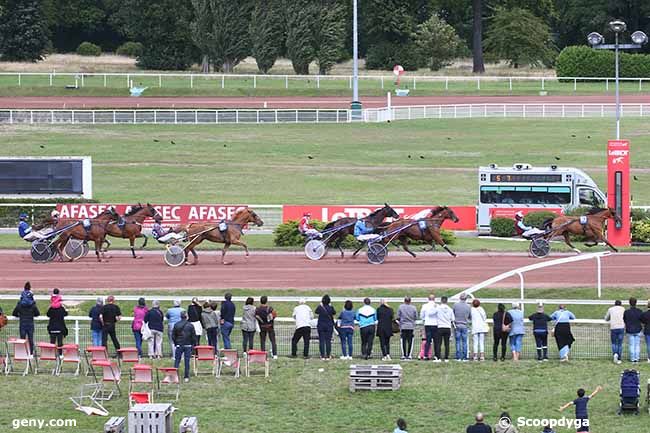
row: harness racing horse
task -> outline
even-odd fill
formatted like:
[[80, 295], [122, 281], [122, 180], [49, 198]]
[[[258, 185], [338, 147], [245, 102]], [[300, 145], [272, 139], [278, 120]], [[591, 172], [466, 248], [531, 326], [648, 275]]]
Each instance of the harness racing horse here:
[[[328, 223], [323, 230], [334, 229], [338, 226], [342, 228], [334, 233], [327, 242], [328, 246], [333, 242], [335, 247], [339, 249], [342, 259], [344, 256], [344, 252], [341, 246], [341, 244], [346, 237], [354, 234], [354, 226], [358, 218], [350, 217], [345, 217]], [[370, 223], [372, 227], [379, 227], [385, 218], [399, 218], [399, 216], [395, 210], [387, 204], [385, 202], [384, 207], [376, 210], [367, 216], [361, 219]]]
[[[450, 219], [456, 223], [459, 219], [450, 207], [444, 206], [439, 206], [432, 209], [426, 218], [417, 220], [407, 219], [400, 219], [386, 226], [383, 230], [387, 233], [398, 231], [398, 239], [403, 249], [414, 258], [417, 256], [408, 247], [409, 239], [416, 241], [423, 241], [429, 245], [434, 249], [436, 243], [443, 248], [452, 256], [456, 258], [456, 254], [448, 248], [442, 237], [440, 232], [442, 224], [445, 220]], [[401, 226], [405, 229], [400, 230]]]
[[596, 246], [599, 242], [603, 242], [611, 249], [615, 252], [619, 251], [604, 237], [604, 226], [607, 219], [614, 219], [615, 222], [620, 223], [621, 219], [612, 208], [600, 208], [596, 207], [589, 210], [586, 216], [586, 223], [582, 224], [579, 217], [561, 215], [552, 219], [544, 221], [544, 229], [550, 232], [550, 237], [563, 235], [566, 244], [574, 251], [580, 255], [581, 251], [573, 246], [570, 241], [570, 234], [583, 235], [586, 239], [585, 246], [590, 247]]
[[[90, 226], [84, 226], [83, 223], [75, 226], [61, 234], [60, 238], [54, 243], [59, 252], [60, 257], [64, 257], [63, 253], [63, 249], [70, 238], [78, 239], [85, 242], [89, 241], [93, 241], [95, 246], [95, 251], [98, 262], [102, 262], [102, 258], [100, 257], [101, 247], [105, 240], [107, 233], [107, 227], [111, 221], [117, 221], [119, 216], [115, 211], [113, 207], [109, 207], [95, 218], [89, 220]], [[61, 228], [75, 221], [68, 219], [60, 219], [55, 226], [55, 230]]]
[[199, 244], [205, 240], [224, 244], [221, 258], [222, 264], [227, 265], [231, 263], [225, 261], [225, 256], [227, 251], [231, 245], [237, 245], [244, 248], [246, 257], [250, 256], [247, 245], [240, 238], [243, 233], [243, 229], [247, 224], [252, 223], [258, 226], [263, 226], [263, 221], [251, 208], [245, 207], [236, 211], [231, 220], [226, 221], [227, 228], [222, 233], [218, 225], [206, 223], [194, 223], [187, 225], [181, 225], [174, 228], [175, 233], [187, 232], [187, 238], [191, 241], [185, 246], [186, 251], [191, 252], [194, 258], [193, 265], [198, 264], [198, 256], [194, 249]]
[[[117, 223], [110, 222], [107, 227], [107, 234], [114, 237], [120, 238], [129, 239], [130, 243], [130, 247], [133, 258], [141, 258], [141, 256], [136, 256], [135, 249], [135, 239], [140, 237], [144, 238], [141, 248], [146, 248], [148, 237], [142, 231], [142, 224], [147, 217], [153, 218], [160, 223], [162, 217], [156, 209], [151, 204], [147, 203], [145, 207], [139, 204], [132, 207], [125, 215], [121, 217]], [[106, 249], [103, 251], [106, 252], [111, 245], [110, 241], [106, 238]]]

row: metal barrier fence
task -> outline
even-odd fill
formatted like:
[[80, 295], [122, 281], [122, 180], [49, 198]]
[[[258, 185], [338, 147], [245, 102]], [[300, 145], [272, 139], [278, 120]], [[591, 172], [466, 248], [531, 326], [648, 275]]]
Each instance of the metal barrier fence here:
[[[384, 122], [390, 120], [445, 119], [468, 118], [600, 118], [616, 116], [616, 104], [603, 104], [545, 103], [509, 104], [464, 104], [413, 106], [396, 106], [364, 110], [364, 122]], [[650, 104], [621, 104], [621, 117], [645, 117], [650, 116]]]
[[[0, 86], [9, 87], [128, 88], [135, 85], [140, 86], [164, 88], [215, 89], [255, 89], [259, 88], [274, 89], [331, 89], [352, 88], [353, 80], [352, 75], [287, 75], [172, 73], [93, 73], [77, 72], [67, 73], [49, 72], [0, 72]], [[612, 77], [561, 77], [539, 76], [423, 76], [412, 75], [401, 79], [402, 87], [443, 91], [466, 90], [504, 90], [513, 91], [518, 89], [545, 91], [561, 90], [576, 91], [585, 89], [599, 91], [612, 91], [615, 79]], [[359, 82], [361, 89], [382, 89], [394, 87], [395, 75], [359, 75]], [[634, 78], [620, 78], [621, 87], [625, 90], [642, 92], [650, 80], [647, 76]]]
[[347, 123], [352, 120], [350, 110], [342, 109], [276, 109], [272, 110], [234, 109], [211, 110], [207, 109], [196, 110], [186, 109], [150, 109], [90, 110], [5, 110], [0, 110], [0, 124], [176, 124], [244, 124], [313, 123]]
[[[576, 341], [572, 348], [570, 359], [609, 359], [611, 355], [609, 324], [600, 320], [577, 320], [570, 325]], [[69, 334], [65, 342], [79, 343], [82, 349], [91, 344], [91, 333], [87, 317], [75, 317], [67, 321]], [[291, 339], [295, 328], [292, 319], [278, 318], [275, 325], [275, 330], [279, 356], [287, 356], [291, 354]], [[135, 347], [134, 339], [128, 319], [118, 323], [117, 335], [122, 347]], [[535, 343], [530, 323], [526, 323], [526, 336], [523, 341], [522, 359], [536, 359]], [[0, 341], [5, 342], [9, 336], [18, 336], [18, 322], [12, 319], [7, 326], [0, 331]], [[38, 320], [35, 326], [35, 341], [49, 341], [46, 326], [46, 320]], [[231, 334], [232, 347], [242, 350], [242, 334], [237, 323]], [[424, 330], [419, 324], [414, 337], [413, 358], [417, 357]], [[391, 356], [398, 358], [401, 352], [399, 336], [395, 335], [391, 340]], [[491, 331], [485, 337], [485, 353], [487, 359], [491, 359], [493, 340]], [[356, 328], [353, 339], [353, 356], [359, 356], [361, 345], [359, 332]], [[310, 347], [310, 356], [318, 357], [318, 342], [315, 338], [317, 332], [313, 329]], [[549, 358], [558, 359], [558, 351], [554, 339], [549, 335]], [[337, 357], [342, 354], [339, 337], [333, 336], [332, 355]], [[167, 355], [171, 352], [166, 331], [163, 337], [163, 353]], [[378, 340], [374, 339], [373, 358], [380, 358], [381, 354]], [[453, 334], [450, 343], [450, 359], [454, 359], [455, 349]], [[255, 335], [254, 348], [260, 348], [259, 334]], [[628, 359], [627, 344], [624, 346], [624, 359]], [[470, 333], [469, 338], [469, 351], [472, 352], [472, 338]], [[302, 355], [302, 340], [298, 346], [298, 354]], [[204, 334], [201, 340], [204, 344], [207, 340]], [[222, 347], [222, 339], [219, 335], [219, 347]], [[270, 344], [267, 340], [266, 347], [270, 352]], [[146, 342], [142, 350], [146, 354]], [[509, 346], [505, 353], [510, 354]], [[113, 348], [109, 338], [109, 347]], [[644, 353], [642, 344], [642, 359]], [[5, 351], [3, 346], [0, 350]]]

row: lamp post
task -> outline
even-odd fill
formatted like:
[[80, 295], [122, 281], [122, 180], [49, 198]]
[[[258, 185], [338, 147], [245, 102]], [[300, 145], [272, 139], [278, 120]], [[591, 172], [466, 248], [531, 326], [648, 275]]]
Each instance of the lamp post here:
[[362, 106], [361, 102], [359, 101], [358, 82], [358, 18], [357, 9], [358, 0], [353, 0], [353, 78], [352, 87], [353, 93], [351, 105], [352, 115], [354, 119], [360, 118]]
[[616, 123], [616, 139], [620, 140], [620, 103], [619, 80], [619, 49], [640, 49], [644, 44], [648, 42], [648, 37], [643, 31], [635, 31], [631, 36], [633, 44], [619, 44], [619, 34], [625, 32], [627, 28], [626, 23], [620, 20], [616, 20], [609, 23], [609, 27], [615, 34], [615, 44], [603, 44], [605, 38], [600, 34], [594, 31], [587, 36], [588, 43], [595, 49], [613, 49], [615, 52], [615, 89]]

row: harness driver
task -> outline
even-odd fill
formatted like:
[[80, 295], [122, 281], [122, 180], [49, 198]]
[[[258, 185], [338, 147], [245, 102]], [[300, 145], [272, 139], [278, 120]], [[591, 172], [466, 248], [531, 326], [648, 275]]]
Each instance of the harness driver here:
[[185, 237], [185, 233], [175, 233], [171, 227], [165, 229], [162, 225], [162, 219], [159, 218], [155, 220], [152, 229], [152, 236], [159, 242], [164, 244], [173, 241], [182, 241]]
[[[18, 226], [18, 232], [20, 237], [24, 240], [30, 242], [46, 238], [54, 231], [54, 227], [50, 226], [37, 231], [32, 231], [32, 228], [27, 221], [29, 216], [25, 213], [20, 213], [19, 218], [20, 222]], [[53, 221], [53, 225], [57, 225], [59, 214], [57, 210], [52, 210], [51, 216]]]
[[523, 212], [519, 211], [515, 215], [515, 230], [518, 235], [525, 239], [530, 239], [538, 234], [546, 233], [544, 231], [539, 229], [535, 227], [527, 226], [524, 222], [524, 216]]
[[298, 225], [298, 230], [303, 236], [311, 238], [322, 238], [323, 235], [310, 224], [311, 215], [309, 212], [305, 212]]
[[380, 235], [373, 233], [374, 230], [371, 224], [359, 218], [355, 224], [354, 229], [354, 236], [357, 240], [362, 242], [372, 240], [380, 237]]

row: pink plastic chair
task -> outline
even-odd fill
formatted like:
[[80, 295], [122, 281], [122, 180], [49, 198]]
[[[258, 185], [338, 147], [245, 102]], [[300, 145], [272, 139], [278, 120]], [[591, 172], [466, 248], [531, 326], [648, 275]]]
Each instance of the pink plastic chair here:
[[110, 400], [116, 394], [121, 397], [121, 390], [119, 386], [121, 379], [121, 372], [118, 364], [110, 361], [97, 361], [92, 363], [93, 367], [102, 367], [102, 378], [101, 380], [104, 384], [109, 383], [112, 385], [110, 391], [104, 390], [102, 400]]
[[268, 377], [270, 368], [268, 357], [268, 352], [264, 351], [250, 350], [245, 354], [246, 364], [246, 376], [249, 377], [250, 375], [250, 368], [251, 364], [260, 364], [264, 366], [265, 377]]
[[153, 392], [154, 383], [153, 378], [153, 370], [151, 366], [146, 364], [136, 364], [130, 371], [129, 394], [133, 393], [135, 385], [145, 385], [149, 393]]
[[92, 367], [95, 362], [109, 361], [109, 357], [107, 349], [105, 346], [88, 346], [84, 352], [86, 359], [86, 375], [88, 375]]
[[[156, 396], [165, 395], [175, 395], [175, 400], [178, 400], [180, 392], [180, 379], [178, 373], [178, 369], [171, 367], [158, 367], [156, 371], [157, 384], [156, 389]], [[163, 387], [168, 388], [174, 388], [174, 390], [169, 392], [163, 389]], [[160, 377], [161, 373], [163, 376], [162, 380]]]
[[223, 349], [219, 351], [218, 366], [217, 373], [217, 377], [220, 377], [222, 370], [224, 366], [232, 368], [235, 370], [235, 376], [237, 379], [240, 375], [240, 360], [238, 351], [235, 349]]
[[81, 363], [81, 357], [79, 347], [79, 345], [75, 344], [65, 344], [61, 347], [62, 355], [60, 359], [58, 375], [65, 374], [67, 373], [63, 373], [63, 368], [65, 364], [75, 364], [75, 369], [73, 375], [78, 376], [80, 371]]
[[121, 356], [119, 357], [120, 364], [127, 363], [131, 363], [136, 364], [140, 361], [138, 353], [137, 348], [133, 347], [125, 347], [127, 348], [122, 348], [117, 351]]
[[[5, 374], [9, 374], [13, 372], [16, 364], [21, 362], [25, 363], [25, 368], [22, 373], [23, 376], [27, 375], [30, 370], [34, 370], [34, 360], [30, 351], [29, 342], [27, 339], [19, 339], [12, 337], [10, 337], [7, 342], [8, 346], [13, 346], [13, 352], [8, 349], [7, 366], [6, 364]], [[10, 351], [12, 355], [8, 355]]]
[[51, 343], [43, 342], [39, 342], [36, 344], [37, 350], [37, 356], [35, 362], [34, 373], [38, 375], [39, 363], [44, 362], [53, 362], [54, 365], [50, 374], [54, 375], [58, 374], [59, 364], [58, 349], [56, 345]]
[[196, 352], [195, 356], [193, 358], [193, 367], [195, 376], [199, 375], [199, 363], [208, 363], [211, 367], [211, 374], [216, 375], [217, 366], [216, 362], [215, 353], [214, 347], [209, 345], [203, 345], [201, 346], [195, 346], [194, 348]]

